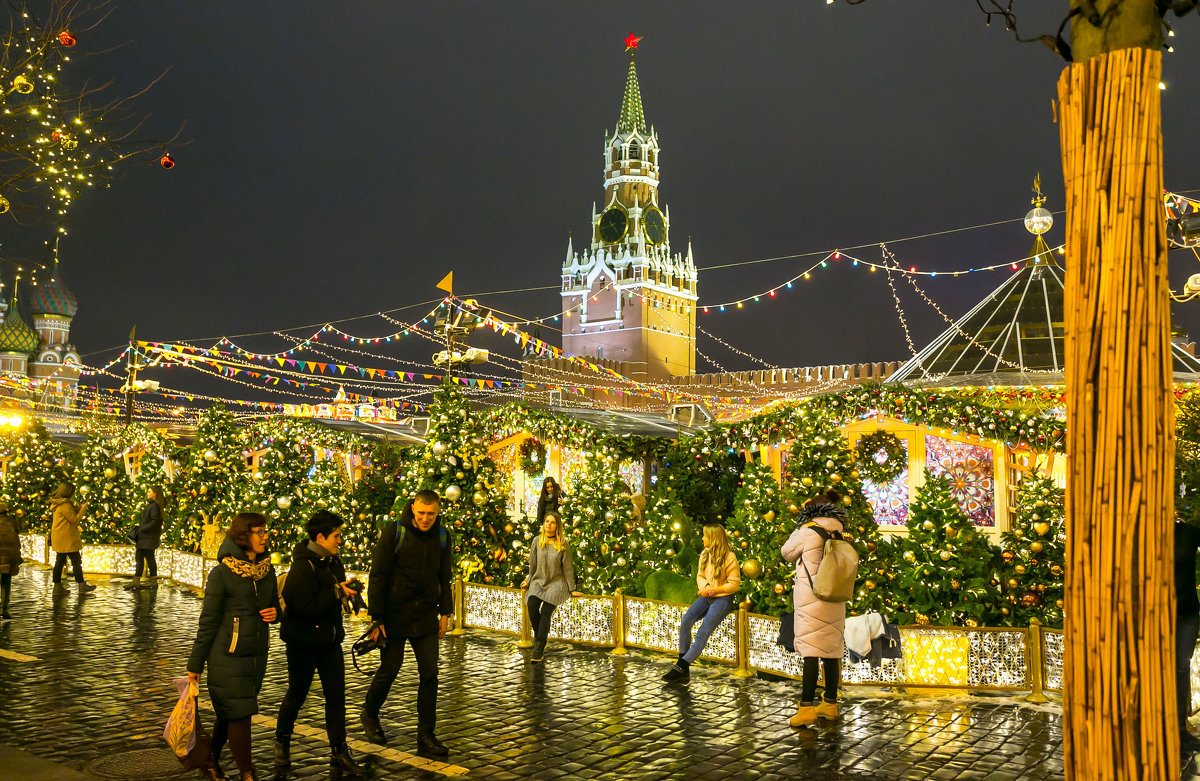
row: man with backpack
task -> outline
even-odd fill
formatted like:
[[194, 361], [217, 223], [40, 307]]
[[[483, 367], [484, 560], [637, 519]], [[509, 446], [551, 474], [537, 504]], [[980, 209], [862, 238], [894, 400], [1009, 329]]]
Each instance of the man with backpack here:
[[[832, 490], [806, 502], [799, 515], [797, 526], [782, 547], [782, 558], [797, 565], [794, 585], [795, 633], [795, 650], [803, 656], [801, 697], [796, 714], [788, 722], [793, 726], [802, 726], [823, 718], [833, 720], [838, 718], [837, 693], [840, 676], [840, 662], [844, 653], [845, 603], [853, 596], [858, 557], [850, 543], [842, 539], [845, 511], [840, 494]], [[819, 665], [824, 669], [824, 697], [819, 706], [815, 701]]]
[[290, 568], [282, 582], [281, 601], [285, 605], [280, 634], [286, 646], [288, 673], [288, 687], [280, 707], [274, 749], [274, 774], [277, 781], [286, 778], [290, 770], [290, 740], [298, 714], [308, 694], [315, 673], [320, 676], [325, 710], [325, 724], [332, 751], [330, 778], [339, 779], [343, 774], [360, 775], [361, 769], [352, 758], [346, 739], [345, 670], [342, 642], [344, 635], [342, 602], [353, 594], [338, 553], [344, 519], [331, 512], [319, 509], [307, 522], [308, 541], [299, 542], [293, 552]]
[[379, 745], [387, 745], [387, 739], [379, 720], [380, 710], [403, 663], [405, 641], [411, 645], [418, 669], [417, 720], [417, 748], [420, 755], [445, 756], [450, 752], [435, 736], [439, 642], [445, 635], [453, 608], [451, 586], [452, 564], [452, 543], [449, 531], [438, 522], [440, 499], [434, 491], [421, 490], [407, 503], [398, 519], [384, 528], [373, 553], [369, 584], [368, 610], [373, 621], [371, 637], [384, 644], [380, 665], [369, 687], [361, 714], [361, 721], [368, 740]]

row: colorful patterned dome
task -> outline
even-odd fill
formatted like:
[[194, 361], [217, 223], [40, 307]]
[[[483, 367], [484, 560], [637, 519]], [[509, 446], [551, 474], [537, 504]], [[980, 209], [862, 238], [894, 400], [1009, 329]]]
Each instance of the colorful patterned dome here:
[[40, 340], [36, 333], [25, 323], [18, 312], [14, 309], [8, 313], [0, 327], [0, 352], [10, 352], [32, 354], [39, 345]]
[[73, 318], [77, 311], [77, 305], [76, 298], [58, 278], [55, 277], [35, 287], [30, 298], [30, 311], [36, 314], [50, 314]]

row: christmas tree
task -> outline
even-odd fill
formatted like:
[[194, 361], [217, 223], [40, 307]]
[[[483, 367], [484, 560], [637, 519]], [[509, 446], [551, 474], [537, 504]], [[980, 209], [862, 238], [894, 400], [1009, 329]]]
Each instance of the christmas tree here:
[[269, 549], [289, 558], [297, 542], [307, 538], [304, 527], [315, 508], [306, 503], [306, 482], [309, 471], [314, 469], [314, 449], [303, 442], [288, 428], [282, 427], [272, 432], [253, 431], [249, 450], [258, 456], [253, 470], [239, 473], [226, 502], [212, 506], [213, 510], [231, 515], [241, 512], [257, 512], [268, 516], [270, 536]]
[[343, 547], [340, 555], [347, 569], [359, 571], [369, 571], [372, 552], [380, 530], [396, 517], [403, 505], [403, 501], [398, 501], [398, 487], [397, 474], [401, 474], [405, 467], [405, 450], [385, 443], [376, 446], [367, 457], [367, 467], [354, 487], [350, 503], [353, 517], [347, 517], [347, 525], [342, 529]]
[[924, 485], [919, 489], [908, 519], [908, 536], [899, 543], [901, 558], [894, 565], [895, 577], [888, 571], [887, 612], [899, 623], [980, 626], [994, 626], [1000, 614], [996, 590], [991, 584], [995, 572], [996, 552], [984, 534], [978, 531], [959, 507], [952, 494], [949, 479], [926, 471]]
[[191, 446], [176, 453], [175, 459], [181, 468], [181, 474], [170, 484], [166, 486], [168, 505], [166, 509], [167, 525], [165, 541], [171, 546], [184, 551], [199, 552], [205, 522], [226, 524], [236, 511], [231, 504], [236, 484], [246, 476], [243, 433], [235, 426], [234, 417], [221, 404], [203, 412], [197, 426], [197, 436]]
[[640, 551], [634, 535], [637, 519], [627, 488], [619, 481], [616, 456], [605, 451], [592, 452], [584, 477], [576, 481], [573, 492], [567, 496], [562, 509], [564, 532], [569, 535], [575, 554], [576, 579], [580, 591], [593, 594], [610, 594], [620, 587], [628, 593], [637, 580], [637, 562]]
[[690, 519], [673, 493], [660, 490], [651, 499], [644, 512], [643, 524], [636, 528], [630, 546], [638, 550], [634, 580], [629, 593], [672, 602], [691, 602], [696, 596], [696, 570], [698, 566], [698, 551], [688, 544], [699, 540], [702, 547], [701, 527]]
[[[862, 482], [856, 466], [856, 455], [848, 446], [840, 431], [830, 419], [815, 416], [803, 420], [789, 454], [785, 491], [791, 516], [797, 515], [805, 501], [834, 490], [840, 494], [846, 511], [843, 534], [844, 538], [853, 543], [860, 557], [855, 598], [847, 604], [848, 614], [856, 615], [871, 611], [887, 614], [885, 607], [887, 589], [880, 587], [889, 570], [890, 547], [881, 537], [870, 506], [862, 491]], [[794, 566], [776, 572], [778, 578], [772, 587], [776, 594], [789, 593], [792, 585], [786, 581], [794, 575]], [[795, 525], [787, 524], [786, 534], [790, 535]]]
[[784, 497], [769, 466], [754, 461], [746, 464], [733, 504], [734, 511], [727, 524], [729, 541], [741, 564], [743, 576], [741, 594], [752, 602], [752, 611], [776, 616], [792, 609], [789, 595], [775, 593], [774, 584], [787, 579], [793, 567], [782, 560], [780, 550], [792, 526], [784, 522]]
[[120, 429], [115, 435], [105, 427], [90, 433], [81, 449], [71, 457], [71, 478], [78, 492], [72, 500], [77, 504], [88, 502], [88, 512], [80, 527], [81, 538], [87, 544], [129, 544], [129, 536], [140, 522], [147, 499], [147, 488], [163, 480], [162, 463], [152, 452], [143, 452], [139, 462], [141, 473], [136, 480], [130, 476], [126, 463], [126, 456], [135, 456], [145, 442], [153, 442], [157, 436], [137, 423]]
[[27, 427], [16, 432], [4, 434], [0, 441], [0, 451], [11, 456], [5, 468], [3, 492], [13, 516], [18, 519], [24, 533], [46, 534], [49, 530], [50, 518], [49, 495], [59, 484], [68, 480], [68, 474], [65, 468], [65, 454], [61, 445], [53, 441], [41, 421], [35, 421]]
[[442, 497], [440, 521], [452, 531], [455, 547], [455, 561], [467, 577], [478, 572], [483, 582], [499, 585], [517, 585], [525, 575], [526, 550], [521, 535], [506, 514], [507, 479], [487, 456], [487, 437], [464, 397], [454, 385], [444, 384], [435, 391], [430, 410], [431, 421], [425, 448], [420, 459], [406, 472], [407, 484], [435, 491]]
[[1016, 508], [1017, 516], [1011, 529], [1001, 534], [1003, 542], [999, 580], [1007, 603], [1001, 609], [1007, 626], [1028, 626], [1030, 619], [1038, 619], [1043, 625], [1061, 628], [1063, 619], [1065, 540], [1063, 490], [1055, 486], [1052, 480], [1032, 472], [1019, 485]]

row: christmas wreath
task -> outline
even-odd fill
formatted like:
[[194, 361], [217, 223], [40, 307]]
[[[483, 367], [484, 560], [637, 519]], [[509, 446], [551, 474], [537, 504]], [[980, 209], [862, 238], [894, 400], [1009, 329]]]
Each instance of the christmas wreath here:
[[521, 469], [528, 475], [536, 475], [544, 471], [546, 454], [544, 445], [535, 438], [527, 438], [519, 445], [519, 452], [521, 460]]
[[907, 454], [901, 440], [893, 434], [882, 428], [861, 437], [857, 445], [858, 454], [857, 469], [863, 478], [877, 484], [889, 483], [901, 474], [907, 464]]

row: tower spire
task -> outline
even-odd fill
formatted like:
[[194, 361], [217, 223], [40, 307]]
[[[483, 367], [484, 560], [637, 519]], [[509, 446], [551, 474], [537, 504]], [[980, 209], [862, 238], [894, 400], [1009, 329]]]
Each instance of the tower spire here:
[[626, 49], [630, 54], [630, 58], [626, 84], [617, 129], [618, 133], [624, 133], [634, 131], [645, 133], [646, 126], [634, 58], [634, 52], [640, 39], [631, 34], [626, 40]]

